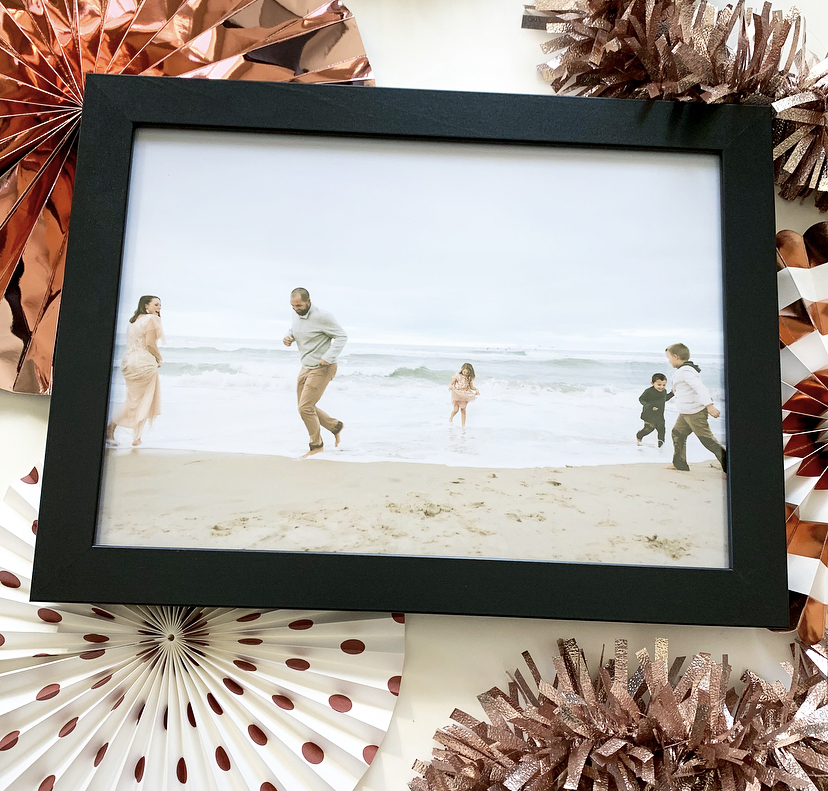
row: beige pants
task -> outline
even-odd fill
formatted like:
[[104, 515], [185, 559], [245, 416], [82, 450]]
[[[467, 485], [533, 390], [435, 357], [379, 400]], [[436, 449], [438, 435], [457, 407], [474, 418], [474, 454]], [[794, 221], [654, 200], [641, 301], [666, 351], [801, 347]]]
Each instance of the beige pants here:
[[315, 449], [323, 445], [320, 426], [335, 434], [342, 428], [340, 421], [332, 418], [316, 406], [321, 398], [328, 384], [336, 375], [337, 365], [333, 364], [312, 369], [302, 368], [297, 381], [297, 399], [299, 413], [305, 425], [309, 435], [310, 448]]
[[691, 433], [695, 434], [703, 446], [716, 456], [723, 469], [726, 469], [726, 455], [725, 451], [709, 428], [707, 410], [705, 408], [694, 414], [680, 414], [672, 430], [672, 439], [674, 447], [674, 454], [673, 463], [676, 468], [683, 470], [689, 469], [686, 459], [686, 441]]

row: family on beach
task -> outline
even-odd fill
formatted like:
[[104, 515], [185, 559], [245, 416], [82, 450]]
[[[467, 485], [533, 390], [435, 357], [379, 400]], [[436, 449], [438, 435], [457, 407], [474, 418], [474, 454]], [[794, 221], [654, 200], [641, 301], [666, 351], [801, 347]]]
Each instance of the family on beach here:
[[[318, 403], [337, 371], [337, 360], [347, 341], [347, 336], [343, 328], [331, 314], [313, 306], [308, 289], [296, 288], [291, 292], [290, 303], [294, 313], [291, 329], [283, 338], [284, 345], [288, 347], [296, 343], [301, 357], [301, 369], [297, 383], [297, 397], [298, 409], [309, 435], [309, 449], [304, 458], [320, 453], [324, 450], [321, 428], [328, 430], [335, 437], [335, 446], [339, 446], [343, 429], [342, 421], [331, 417], [318, 407]], [[460, 411], [462, 426], [466, 421], [466, 406], [480, 394], [474, 386], [475, 373], [472, 365], [467, 362], [453, 378], [449, 386], [453, 409], [449, 421]]]
[[699, 366], [691, 361], [689, 348], [685, 344], [677, 343], [666, 348], [665, 353], [668, 361], [675, 370], [671, 391], [667, 391], [667, 377], [662, 373], [653, 374], [650, 387], [645, 390], [639, 398], [642, 408], [641, 418], [645, 425], [636, 435], [637, 444], [641, 445], [644, 437], [655, 431], [657, 435], [659, 448], [664, 445], [666, 429], [664, 415], [666, 402], [674, 398], [679, 414], [671, 433], [674, 448], [672, 465], [675, 469], [685, 471], [690, 470], [686, 458], [686, 442], [691, 433], [696, 435], [703, 446], [715, 455], [721, 466], [726, 472], [726, 451], [714, 436], [708, 424], [708, 416], [717, 418], [721, 415], [702, 380]]
[[[337, 372], [337, 361], [347, 342], [347, 334], [333, 315], [313, 305], [307, 288], [295, 288], [290, 295], [290, 304], [294, 314], [291, 328], [282, 340], [286, 347], [297, 346], [300, 356], [301, 367], [297, 380], [297, 408], [309, 436], [309, 448], [304, 458], [321, 453], [324, 448], [322, 428], [331, 433], [337, 447], [341, 442], [344, 423], [321, 410], [318, 404]], [[695, 434], [704, 447], [716, 456], [722, 468], [726, 470], [726, 451], [714, 436], [708, 424], [708, 417], [718, 418], [720, 414], [702, 380], [699, 367], [690, 360], [690, 351], [686, 345], [677, 342], [665, 350], [668, 362], [674, 369], [671, 391], [667, 391], [667, 376], [662, 373], [653, 374], [650, 386], [639, 397], [644, 425], [636, 435], [638, 445], [648, 435], [656, 431], [659, 448], [665, 443], [665, 404], [673, 398], [679, 414], [671, 433], [674, 451], [672, 464], [675, 469], [687, 471], [686, 444], [689, 434]], [[161, 321], [161, 300], [155, 295], [140, 296], [137, 308], [128, 323], [126, 349], [121, 366], [126, 388], [126, 399], [110, 420], [106, 434], [107, 442], [114, 443], [117, 426], [133, 429], [132, 446], [140, 446], [145, 425], [160, 414], [159, 369], [163, 361], [157, 345], [164, 339]], [[464, 363], [449, 384], [452, 409], [449, 418], [450, 423], [460, 411], [462, 427], [466, 424], [467, 406], [481, 394], [475, 386], [475, 372], [471, 363]]]
[[[290, 294], [290, 304], [294, 314], [291, 328], [283, 339], [284, 346], [291, 347], [295, 342], [300, 354], [301, 367], [297, 382], [297, 409], [309, 435], [309, 449], [303, 458], [321, 453], [324, 448], [321, 430], [325, 429], [333, 435], [336, 447], [340, 445], [344, 424], [319, 408], [318, 403], [337, 372], [337, 360], [347, 343], [347, 334], [333, 315], [313, 305], [307, 288], [296, 288]], [[125, 402], [116, 410], [107, 427], [106, 438], [108, 443], [115, 444], [115, 431], [117, 427], [133, 429], [132, 446], [141, 445], [144, 427], [161, 413], [159, 370], [163, 360], [158, 348], [164, 337], [160, 319], [161, 300], [155, 295], [140, 296], [137, 308], [128, 323], [126, 349], [121, 366], [127, 393]], [[465, 427], [467, 405], [480, 393], [474, 385], [475, 373], [472, 365], [467, 362], [453, 378], [449, 387], [453, 409], [450, 420], [460, 411], [462, 424]]]

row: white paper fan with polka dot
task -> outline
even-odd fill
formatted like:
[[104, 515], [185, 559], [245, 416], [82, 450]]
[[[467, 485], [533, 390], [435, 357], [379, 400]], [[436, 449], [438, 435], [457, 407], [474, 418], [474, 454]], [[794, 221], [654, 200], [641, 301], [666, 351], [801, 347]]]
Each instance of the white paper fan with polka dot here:
[[111, 791], [142, 788], [154, 791], [190, 788], [200, 791], [351, 791], [370, 764], [390, 723], [401, 679], [404, 645], [404, 616], [386, 614], [188, 607], [57, 605], [28, 602], [39, 493], [38, 470], [11, 485], [0, 507], [0, 778], [6, 791]]

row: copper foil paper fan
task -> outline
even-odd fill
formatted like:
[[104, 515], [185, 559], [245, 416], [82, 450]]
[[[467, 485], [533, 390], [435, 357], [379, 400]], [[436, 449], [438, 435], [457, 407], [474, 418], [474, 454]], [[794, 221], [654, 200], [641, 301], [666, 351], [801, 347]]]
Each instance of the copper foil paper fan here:
[[116, 791], [140, 787], [157, 791], [191, 788], [201, 791], [351, 791], [370, 764], [389, 725], [400, 686], [404, 645], [404, 619], [402, 615], [185, 607], [58, 605], [28, 602], [39, 490], [35, 471], [11, 486], [0, 506], [0, 784], [5, 791]]
[[799, 619], [799, 634], [803, 641], [813, 644], [822, 639], [828, 602], [828, 429], [828, 222], [813, 225], [802, 235], [788, 229], [777, 233], [777, 252], [784, 444], [783, 458], [786, 481], [787, 533], [790, 589], [801, 597], [804, 608]]
[[82, 110], [85, 74], [91, 72], [180, 77], [271, 81], [366, 84], [373, 76], [353, 15], [339, 0], [193, 0], [169, 3], [147, 0], [0, 0], [0, 279], [0, 388], [23, 393], [48, 393], [70, 215], [78, 127]]

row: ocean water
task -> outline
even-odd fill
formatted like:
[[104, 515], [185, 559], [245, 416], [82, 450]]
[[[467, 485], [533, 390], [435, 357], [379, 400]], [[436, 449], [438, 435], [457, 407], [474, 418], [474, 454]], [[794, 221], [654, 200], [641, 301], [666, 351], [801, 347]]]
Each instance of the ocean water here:
[[[581, 352], [552, 349], [424, 347], [349, 343], [339, 361], [338, 373], [318, 405], [345, 424], [342, 446], [334, 452], [332, 437], [323, 430], [327, 458], [343, 461], [400, 461], [483, 467], [525, 467], [670, 462], [669, 430], [677, 414], [667, 405], [667, 444], [657, 451], [654, 432], [636, 447], [634, 435], [641, 426], [639, 397], [656, 371], [672, 375], [662, 352], [644, 353]], [[298, 351], [285, 348], [280, 341], [171, 338], [162, 350], [162, 415], [144, 433], [144, 447], [300, 456], [307, 448], [307, 435], [296, 409], [296, 379], [300, 366]], [[468, 406], [466, 429], [461, 429], [459, 413], [451, 425], [448, 420], [451, 409], [448, 384], [466, 361], [474, 365], [480, 397]], [[723, 362], [720, 356], [693, 357], [723, 416]], [[119, 368], [123, 347], [118, 345], [113, 373], [113, 404], [119, 404], [126, 393]], [[687, 443], [689, 462], [714, 459], [692, 436]], [[724, 442], [724, 419], [710, 421], [714, 433]], [[118, 440], [128, 445], [130, 433], [119, 429]]]

